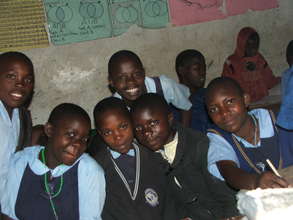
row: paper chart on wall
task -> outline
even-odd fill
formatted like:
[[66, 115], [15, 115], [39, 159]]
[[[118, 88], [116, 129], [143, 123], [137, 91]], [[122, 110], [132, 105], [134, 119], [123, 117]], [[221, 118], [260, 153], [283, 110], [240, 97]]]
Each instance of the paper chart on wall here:
[[226, 16], [223, 11], [223, 0], [169, 0], [170, 16], [170, 17], [172, 24], [178, 25], [182, 25], [193, 24], [201, 22], [208, 21], [225, 18]]
[[253, 10], [265, 10], [274, 8], [278, 7], [278, 1], [276, 0], [233, 0], [226, 0], [226, 8], [227, 14], [228, 16], [241, 14], [244, 13], [250, 9]]
[[166, 0], [73, 0], [44, 0], [51, 39], [54, 44], [64, 44], [83, 41], [91, 40], [119, 35], [127, 31], [130, 26], [134, 24], [146, 28], [158, 28], [165, 27], [168, 22], [168, 9]]
[[41, 0], [36, 0], [32, 1], [26, 0], [0, 0], [0, 52], [10, 51], [23, 50], [34, 48], [46, 47], [49, 46], [48, 36], [46, 32], [45, 25], [45, 20], [43, 4]]

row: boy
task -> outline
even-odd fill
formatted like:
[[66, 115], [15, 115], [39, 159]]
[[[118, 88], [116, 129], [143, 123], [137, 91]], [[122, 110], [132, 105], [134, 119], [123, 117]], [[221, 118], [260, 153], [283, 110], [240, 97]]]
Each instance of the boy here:
[[173, 209], [178, 213], [170, 215], [168, 219], [184, 219], [186, 218], [206, 220], [212, 220], [234, 216], [238, 214], [235, 204], [235, 198], [227, 187], [208, 173], [206, 160], [208, 147], [208, 141], [207, 137], [200, 133], [173, 123], [173, 115], [169, 110], [168, 105], [164, 99], [157, 94], [149, 93], [142, 96], [134, 102], [131, 112], [136, 137], [142, 145], [152, 150], [161, 154], [163, 158], [167, 161], [169, 168], [167, 175], [169, 183], [168, 186], [168, 197], [175, 200]]
[[190, 49], [180, 52], [176, 58], [176, 62], [175, 66], [177, 75], [180, 83], [188, 87], [191, 93], [190, 100], [192, 104], [191, 110], [192, 114], [191, 119], [191, 125], [190, 127], [201, 132], [205, 133], [211, 122], [209, 118], [206, 110], [204, 98], [206, 89], [204, 88], [206, 76], [206, 65], [204, 56], [198, 51], [193, 49]]
[[[122, 98], [130, 108], [134, 100], [135, 100], [143, 94], [151, 92], [157, 92], [158, 83], [152, 78], [145, 76], [145, 71], [142, 63], [139, 57], [134, 53], [130, 51], [126, 50], [121, 50], [112, 55], [109, 61], [108, 66], [108, 77], [110, 85], [116, 92], [114, 95], [114, 97]], [[162, 92], [167, 102], [172, 104], [178, 109], [182, 110], [182, 114], [181, 121], [184, 125], [189, 126], [190, 122], [191, 112], [189, 111], [192, 105], [189, 100], [190, 93], [188, 89], [184, 86], [179, 84], [163, 75], [159, 77], [159, 82], [162, 89]]]
[[14, 152], [21, 149], [25, 146], [30, 145], [31, 139], [31, 130], [32, 124], [30, 114], [24, 106], [32, 94], [34, 85], [34, 69], [31, 60], [25, 55], [19, 52], [8, 52], [0, 55], [0, 168], [0, 199], [5, 191], [4, 187], [6, 179], [9, 161]]
[[101, 164], [105, 171], [106, 182], [107, 186], [107, 194], [105, 204], [102, 215], [103, 220], [118, 220], [116, 219], [135, 220], [139, 219], [142, 220], [163, 220], [165, 185], [164, 169], [157, 165], [156, 159], [151, 157], [153, 153], [146, 149], [139, 146], [135, 141], [133, 135], [133, 129], [129, 112], [124, 102], [120, 99], [114, 97], [110, 97], [104, 99], [97, 104], [94, 110], [94, 115], [96, 127], [99, 135], [95, 136], [90, 145], [90, 151], [92, 156]]
[[64, 219], [77, 220], [93, 220], [100, 219], [105, 197], [105, 186], [104, 173], [101, 167], [90, 157], [84, 153], [87, 143], [90, 127], [90, 119], [87, 113], [80, 107], [73, 104], [65, 103], [57, 106], [51, 113], [48, 122], [45, 126], [45, 131], [48, 138], [47, 147], [35, 146], [27, 148], [13, 155], [11, 160], [6, 188], [6, 192], [1, 200], [2, 211], [5, 215], [4, 220], [15, 220], [19, 219], [40, 220]]
[[266, 163], [266, 159], [270, 159], [273, 164], [277, 167], [279, 166], [280, 156], [277, 133], [270, 114], [266, 109], [257, 109], [247, 112], [247, 106], [249, 103], [249, 95], [243, 92], [238, 83], [230, 78], [220, 77], [211, 81], [207, 88], [206, 101], [208, 112], [215, 125], [213, 130], [208, 131], [210, 142], [208, 157], [208, 168], [211, 174], [220, 179], [225, 181], [231, 186], [236, 189], [254, 189], [258, 187], [265, 188], [287, 187], [288, 185], [286, 181], [278, 177], [272, 173]]

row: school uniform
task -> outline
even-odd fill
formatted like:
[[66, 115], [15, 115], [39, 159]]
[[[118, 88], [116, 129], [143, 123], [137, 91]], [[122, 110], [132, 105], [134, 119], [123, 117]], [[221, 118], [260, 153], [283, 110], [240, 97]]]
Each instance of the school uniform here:
[[192, 114], [191, 123], [191, 128], [195, 130], [199, 131], [205, 134], [212, 123], [208, 115], [205, 104], [205, 98], [206, 88], [200, 88], [195, 94], [191, 95], [190, 100], [192, 104], [191, 110]]
[[282, 154], [282, 156], [285, 161], [283, 165], [285, 167], [292, 165], [293, 165], [293, 98], [293, 66], [292, 66], [282, 73], [282, 79], [281, 83], [282, 87], [282, 103], [280, 109], [280, 111], [277, 118], [277, 125], [279, 126], [280, 146]]
[[166, 185], [163, 169], [158, 165], [156, 160], [152, 156], [154, 153], [134, 143], [134, 149], [130, 150], [128, 154], [124, 155], [110, 150], [98, 135], [94, 139], [90, 144], [91, 154], [101, 165], [105, 171], [106, 185], [106, 200], [102, 215], [103, 220], [157, 220], [163, 220], [165, 197], [165, 183]]
[[[168, 182], [168, 196], [174, 200], [173, 207], [176, 211], [175, 215], [171, 213], [168, 219], [172, 219], [176, 220], [188, 217], [193, 219], [212, 220], [228, 217], [237, 216], [238, 212], [236, 206], [235, 193], [224, 184], [208, 173], [207, 166], [208, 138], [201, 133], [181, 126], [180, 124], [175, 124], [174, 127], [177, 133], [178, 141], [176, 145], [175, 156], [173, 160], [166, 159], [169, 161]], [[168, 153], [167, 149], [163, 149], [164, 153]]]
[[25, 146], [30, 145], [31, 141], [32, 124], [29, 112], [23, 108], [14, 108], [12, 112], [12, 116], [10, 120], [10, 118], [4, 104], [0, 100], [0, 168], [1, 166], [0, 173], [0, 199], [5, 191], [4, 185], [5, 185], [8, 168], [10, 159], [14, 152], [21, 149]]
[[[104, 173], [102, 169], [91, 157], [86, 154], [82, 154], [73, 165], [69, 166], [62, 164], [51, 170], [43, 163], [39, 159], [40, 151], [45, 147], [37, 146], [33, 146], [25, 149], [12, 156], [9, 170], [8, 179], [5, 189], [6, 191], [1, 199], [2, 213], [15, 220], [51, 220], [55, 218], [53, 209], [55, 209], [59, 219], [82, 220], [96, 220], [100, 219], [105, 197], [105, 186]], [[60, 190], [60, 193], [52, 199], [54, 206], [50, 202], [50, 197], [46, 190], [44, 177], [46, 172], [49, 180], [48, 186], [55, 192]]]
[[[167, 102], [167, 103], [171, 104], [177, 108], [180, 109], [184, 110], [188, 110], [190, 109], [192, 105], [190, 101], [189, 100], [190, 93], [189, 89], [185, 86], [174, 81], [174, 80], [167, 77], [163, 75], [162, 75], [158, 77], [156, 77], [160, 79], [162, 90], [164, 97]], [[157, 89], [154, 77], [154, 78], [145, 76], [145, 84], [147, 92], [148, 93], [157, 93]], [[116, 92], [113, 96], [121, 99], [122, 97], [117, 93]]]
[[249, 112], [248, 114], [255, 118], [258, 122], [260, 135], [260, 140], [258, 144], [254, 145], [239, 137], [234, 134], [225, 131], [215, 126], [209, 131], [207, 135], [210, 140], [210, 145], [208, 155], [208, 169], [211, 174], [219, 179], [224, 180], [217, 167], [216, 162], [226, 160], [233, 161], [240, 168], [249, 173], [256, 173], [260, 174], [265, 171], [270, 170], [266, 162], [266, 159], [270, 159], [273, 164], [277, 167], [279, 167], [280, 157], [280, 153], [278, 139], [278, 133], [271, 116], [268, 110], [264, 109], [256, 109]]

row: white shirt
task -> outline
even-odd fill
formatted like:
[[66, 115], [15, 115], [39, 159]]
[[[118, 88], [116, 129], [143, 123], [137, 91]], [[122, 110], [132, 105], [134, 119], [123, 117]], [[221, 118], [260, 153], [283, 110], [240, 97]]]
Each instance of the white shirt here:
[[2, 101], [0, 101], [0, 198], [2, 197], [5, 183], [6, 181], [9, 164], [10, 159], [13, 154], [14, 154], [16, 147], [17, 146], [19, 137], [20, 129], [19, 111], [17, 108], [13, 109], [12, 116], [11, 120], [9, 116], [9, 115]]
[[[172, 79], [169, 78], [163, 75], [159, 77], [164, 95], [164, 97], [167, 102], [167, 103], [171, 103], [176, 107], [179, 109], [185, 110], [189, 110], [191, 108], [192, 104], [189, 100], [190, 93], [189, 88], [183, 85], [178, 83]], [[154, 79], [151, 78], [146, 76], [145, 79], [145, 85], [148, 93], [156, 93], [156, 85]], [[121, 99], [121, 96], [117, 93], [116, 92], [113, 96]]]
[[[73, 165], [69, 166], [62, 164], [51, 170], [51, 173], [54, 178], [62, 175], [74, 166], [78, 161], [78, 187], [79, 209], [80, 220], [101, 220], [101, 215], [105, 199], [105, 182], [104, 171], [97, 163], [97, 162], [88, 155], [84, 153], [77, 159]], [[45, 147], [37, 146], [25, 148], [25, 149], [16, 153], [12, 156], [9, 168], [9, 173], [7, 178], [6, 191], [3, 197], [1, 197], [1, 208], [3, 213], [13, 219], [18, 220], [15, 214], [15, 206], [17, 199], [18, 192], [25, 169], [28, 164], [33, 173], [37, 175], [43, 175], [50, 170], [48, 167], [39, 160], [39, 152]]]

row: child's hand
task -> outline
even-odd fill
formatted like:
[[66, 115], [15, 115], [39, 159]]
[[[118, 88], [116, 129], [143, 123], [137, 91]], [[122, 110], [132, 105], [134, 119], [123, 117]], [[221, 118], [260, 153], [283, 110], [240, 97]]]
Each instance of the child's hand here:
[[277, 176], [271, 172], [264, 172], [257, 178], [256, 187], [259, 187], [263, 189], [270, 188], [286, 188], [289, 186], [288, 182], [284, 179]]

